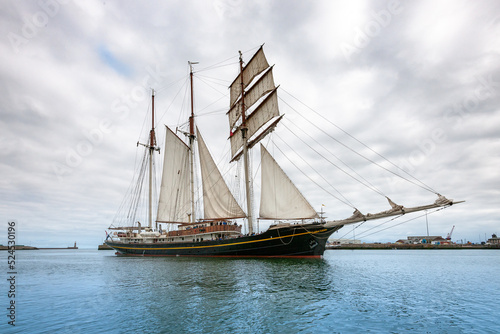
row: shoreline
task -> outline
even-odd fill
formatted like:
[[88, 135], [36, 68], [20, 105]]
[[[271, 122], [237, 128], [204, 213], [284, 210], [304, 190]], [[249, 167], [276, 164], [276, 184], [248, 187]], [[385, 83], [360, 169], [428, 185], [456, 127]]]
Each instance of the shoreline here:
[[349, 249], [353, 250], [354, 249], [395, 249], [500, 249], [500, 245], [491, 245], [463, 244], [443, 245], [421, 244], [402, 244], [384, 243], [386, 244], [378, 243], [364, 243], [362, 244], [355, 244], [331, 245], [326, 247], [326, 250]]
[[[77, 250], [79, 248], [77, 247], [61, 247], [47, 248], [30, 246], [22, 245], [15, 245], [13, 249], [12, 246], [10, 249], [21, 250], [66, 250], [73, 249]], [[9, 250], [9, 247], [8, 246], [0, 245], [0, 251], [5, 250]]]

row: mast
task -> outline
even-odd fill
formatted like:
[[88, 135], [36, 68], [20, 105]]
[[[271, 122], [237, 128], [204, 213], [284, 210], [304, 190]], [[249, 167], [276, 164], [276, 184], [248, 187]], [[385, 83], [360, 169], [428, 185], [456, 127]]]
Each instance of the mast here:
[[[245, 175], [245, 186], [247, 201], [248, 232], [253, 234], [253, 221], [251, 183], [250, 163], [248, 150], [270, 133], [281, 119], [279, 112], [277, 96], [277, 88], [274, 83], [272, 68], [267, 61], [262, 46], [243, 67], [242, 51], [239, 51], [239, 59], [240, 71], [229, 87], [230, 93], [229, 111], [227, 113], [229, 123], [231, 150], [231, 162], [239, 159], [243, 154]], [[247, 111], [252, 111], [248, 115]]]
[[191, 202], [191, 209], [190, 222], [192, 223], [196, 222], [195, 212], [195, 208], [194, 177], [194, 143], [195, 139], [194, 124], [194, 108], [193, 85], [193, 65], [199, 63], [193, 62], [188, 61], [190, 68], [190, 88], [191, 98], [190, 96], [191, 102], [191, 114], [189, 118], [189, 137], [190, 159], [190, 180]]
[[241, 98], [241, 118], [242, 116], [241, 132], [243, 144], [244, 170], [245, 178], [245, 185], [247, 204], [248, 231], [250, 235], [253, 234], [253, 220], [252, 207], [251, 202], [249, 169], [248, 154], [247, 131], [248, 129], [246, 123], [245, 107], [244, 96], [245, 96], [244, 91], [245, 86], [243, 76], [243, 64], [242, 53], [243, 52], [239, 51], [240, 59], [239, 57], [240, 69]]
[[150, 133], [149, 156], [149, 199], [148, 222], [148, 226], [150, 230], [152, 227], [152, 211], [153, 207], [152, 192], [152, 184], [153, 172], [152, 168], [153, 164], [153, 155], [155, 148], [155, 142], [154, 119], [154, 99], [155, 93], [153, 88], [152, 91], [152, 127]]

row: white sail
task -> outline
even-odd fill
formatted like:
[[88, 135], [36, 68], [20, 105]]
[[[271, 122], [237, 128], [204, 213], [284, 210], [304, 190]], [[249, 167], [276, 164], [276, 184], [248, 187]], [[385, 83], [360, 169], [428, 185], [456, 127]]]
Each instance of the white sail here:
[[189, 147], [172, 131], [167, 127], [166, 135], [163, 171], [158, 208], [157, 221], [162, 222], [172, 222], [185, 223], [189, 222], [189, 217], [191, 205], [190, 194]]
[[229, 219], [246, 217], [244, 212], [234, 198], [226, 184], [221, 174], [213, 160], [203, 139], [198, 129], [197, 128], [198, 146], [203, 188], [204, 216], [205, 219]]
[[302, 219], [317, 218], [318, 214], [279, 166], [261, 143], [261, 168], [262, 170], [260, 212], [260, 219]]
[[[247, 110], [262, 97], [266, 94], [274, 89], [275, 87], [272, 71], [272, 67], [270, 67], [255, 83], [245, 94], [245, 106]], [[231, 108], [228, 112], [229, 126], [230, 130], [232, 130], [237, 122], [241, 117], [241, 97]]]
[[[276, 89], [271, 93], [270, 93], [262, 103], [256, 108], [254, 112], [247, 117], [246, 122], [248, 130], [247, 138], [251, 137], [263, 126], [274, 117], [279, 116], [279, 110], [278, 106], [277, 93]], [[244, 144], [241, 133], [241, 128], [239, 127], [230, 138], [231, 146], [231, 154], [233, 158]]]
[[[264, 54], [262, 47], [261, 47], [252, 58], [245, 67], [242, 74], [244, 87], [242, 88], [246, 88], [254, 78], [267, 68], [269, 67], [269, 65]], [[239, 74], [233, 82], [230, 87], [230, 108], [241, 94], [241, 81]]]

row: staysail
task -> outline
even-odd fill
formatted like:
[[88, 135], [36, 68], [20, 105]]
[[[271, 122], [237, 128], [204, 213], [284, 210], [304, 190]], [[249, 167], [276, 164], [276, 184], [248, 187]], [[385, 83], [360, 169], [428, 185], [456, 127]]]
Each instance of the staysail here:
[[227, 186], [220, 172], [212, 158], [204, 141], [198, 129], [197, 130], [198, 146], [202, 179], [203, 190], [204, 218], [207, 219], [230, 219], [247, 217], [246, 215], [237, 202]]
[[184, 223], [188, 223], [191, 209], [190, 190], [189, 147], [170, 129], [166, 126], [166, 133], [163, 172], [158, 207], [157, 222]]
[[304, 219], [317, 218], [318, 214], [296, 187], [261, 143], [261, 169], [262, 177], [260, 209], [260, 219]]

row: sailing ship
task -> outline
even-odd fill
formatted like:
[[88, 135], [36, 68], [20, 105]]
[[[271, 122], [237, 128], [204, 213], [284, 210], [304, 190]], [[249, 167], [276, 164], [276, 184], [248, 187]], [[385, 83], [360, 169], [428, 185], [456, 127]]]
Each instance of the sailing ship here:
[[[240, 257], [321, 257], [324, 253], [328, 237], [345, 225], [449, 206], [456, 203], [438, 194], [438, 200], [428, 205], [407, 208], [396, 204], [388, 199], [391, 209], [375, 214], [362, 214], [357, 208], [351, 218], [328, 221], [316, 211], [270, 154], [261, 141], [274, 130], [283, 117], [278, 110], [277, 87], [274, 82], [273, 66], [269, 66], [262, 45], [244, 67], [242, 52], [239, 53], [239, 72], [229, 88], [230, 94], [228, 117], [230, 134], [231, 162], [243, 159], [246, 200], [246, 211], [242, 208], [231, 192], [209, 151], [198, 128], [194, 125], [193, 88], [193, 63], [190, 63], [191, 113], [189, 120], [189, 132], [182, 133], [187, 136], [187, 143], [179, 136], [180, 132], [166, 127], [163, 168], [156, 217], [153, 222], [153, 155], [159, 149], [156, 143], [154, 113], [154, 90], [152, 96], [152, 126], [146, 146], [149, 163], [149, 192], [148, 225], [143, 227], [138, 221], [131, 226], [110, 226], [106, 244], [115, 250], [117, 255], [142, 256], [217, 256]], [[252, 190], [249, 151], [260, 142], [261, 194], [259, 218], [274, 221], [265, 231], [254, 231], [254, 220], [252, 209]], [[196, 218], [194, 177], [195, 173], [195, 146], [197, 142], [202, 185], [203, 217]], [[240, 220], [246, 223], [245, 234]]]

